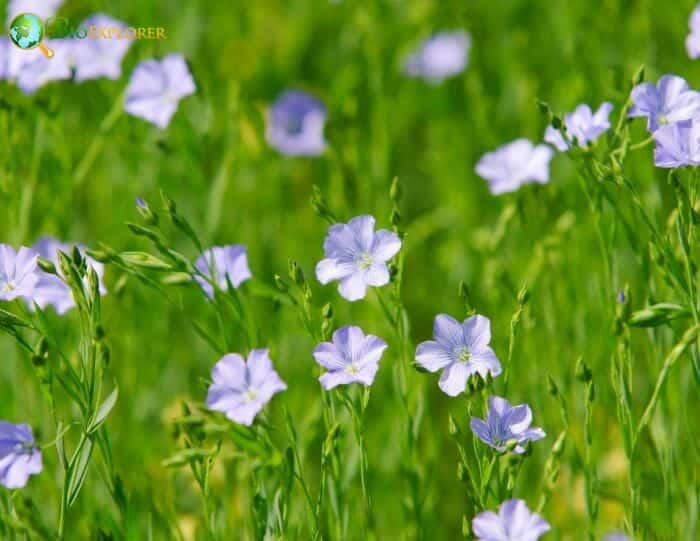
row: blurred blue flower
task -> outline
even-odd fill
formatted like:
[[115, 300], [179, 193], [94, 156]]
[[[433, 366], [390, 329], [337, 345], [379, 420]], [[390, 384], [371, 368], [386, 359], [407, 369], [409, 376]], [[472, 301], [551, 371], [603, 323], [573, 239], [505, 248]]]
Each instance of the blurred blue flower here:
[[530, 428], [532, 420], [532, 413], [530, 407], [525, 404], [513, 406], [505, 399], [497, 396], [489, 396], [489, 409], [486, 421], [472, 417], [470, 424], [472, 431], [485, 443], [501, 453], [506, 451], [508, 442], [514, 439], [517, 443], [513, 450], [516, 454], [520, 454], [524, 452], [523, 444], [529, 441], [536, 441], [546, 437], [545, 432], [539, 427]]
[[33, 249], [22, 247], [17, 251], [7, 244], [0, 244], [0, 300], [10, 301], [20, 297], [31, 297], [40, 278], [37, 262], [38, 254]]
[[600, 541], [630, 541], [630, 538], [625, 534], [619, 531], [615, 531], [607, 534]]
[[226, 355], [217, 362], [212, 371], [212, 378], [213, 382], [209, 388], [206, 400], [206, 405], [210, 410], [222, 412], [232, 421], [248, 426], [252, 424], [255, 417], [273, 395], [288, 388], [274, 369], [267, 349], [256, 349], [251, 351], [246, 362], [241, 355], [235, 353]]
[[185, 60], [181, 54], [169, 54], [160, 61], [153, 59], [144, 61], [137, 65], [133, 72], [126, 90], [125, 111], [132, 115], [143, 119], [164, 130], [168, 126], [172, 117], [177, 110], [180, 100], [196, 92], [196, 85]]
[[289, 156], [317, 156], [323, 153], [326, 147], [326, 143], [323, 132], [327, 114], [326, 110], [322, 103], [308, 93], [297, 90], [287, 90], [272, 105], [268, 114], [266, 132], [266, 138], [269, 144], [283, 154]]
[[500, 147], [496, 150], [485, 154], [476, 165], [475, 172], [489, 183], [490, 192], [495, 195], [516, 191], [524, 184], [534, 182], [543, 184], [549, 181], [549, 163], [554, 154], [552, 149], [546, 145], [534, 145], [531, 141], [521, 138]]
[[473, 374], [479, 374], [486, 379], [488, 372], [494, 377], [499, 375], [503, 369], [496, 355], [489, 345], [491, 336], [489, 319], [481, 315], [471, 316], [461, 324], [449, 315], [439, 314], [434, 321], [433, 334], [435, 340], [426, 341], [418, 345], [416, 352], [416, 363], [431, 373], [443, 369], [438, 385], [448, 396], [456, 396], [465, 391], [468, 378]]
[[[594, 114], [591, 109], [587, 104], [581, 104], [571, 113], [565, 114], [564, 119], [567, 134], [570, 140], [576, 139], [579, 146], [584, 147], [593, 142], [603, 133], [610, 128], [609, 115], [613, 108], [612, 104], [608, 102], [604, 102]], [[544, 140], [554, 146], [561, 151], [567, 151], [569, 148], [569, 144], [564, 138], [559, 130], [550, 125], [545, 130]]]
[[700, 5], [698, 5], [691, 14], [689, 21], [690, 34], [686, 37], [686, 47], [688, 55], [692, 59], [697, 59], [700, 55]]
[[346, 300], [353, 301], [365, 298], [367, 286], [380, 287], [391, 281], [387, 262], [398, 253], [401, 247], [401, 241], [396, 233], [386, 230], [374, 231], [375, 219], [369, 215], [352, 218], [348, 224], [336, 224], [330, 227], [324, 242], [325, 258], [316, 265], [316, 274], [320, 283], [325, 284], [335, 280], [340, 280], [339, 291]]
[[[204, 251], [195, 263], [196, 269], [216, 283], [221, 290], [227, 291], [229, 281], [234, 288], [238, 288], [240, 284], [252, 277], [248, 264], [246, 247], [239, 244], [216, 246]], [[214, 296], [214, 290], [211, 284], [201, 276], [195, 274], [195, 278], [210, 299]]]
[[44, 20], [55, 15], [61, 5], [63, 4], [64, 0], [10, 0], [7, 9], [7, 19], [9, 23], [15, 16], [24, 13], [30, 13], [35, 15]]
[[405, 72], [412, 77], [422, 78], [433, 83], [437, 84], [448, 78], [461, 73], [467, 65], [468, 55], [471, 44], [469, 34], [464, 31], [439, 32], [426, 40], [419, 46], [417, 50], [407, 57], [405, 64]]
[[372, 384], [379, 366], [379, 361], [387, 346], [386, 342], [377, 336], [365, 335], [361, 328], [356, 326], [346, 326], [338, 329], [333, 333], [332, 342], [322, 342], [314, 349], [313, 356], [318, 363], [328, 371], [318, 379], [327, 391], [339, 385], [358, 382], [368, 386]]
[[662, 168], [675, 168], [685, 166], [700, 166], [700, 119], [663, 125], [653, 132], [653, 137], [656, 143], [654, 154], [654, 161], [656, 166]]
[[550, 525], [539, 515], [530, 511], [523, 500], [513, 499], [501, 503], [498, 513], [487, 511], [479, 513], [472, 521], [472, 530], [478, 541], [536, 541], [543, 535], [551, 529]]
[[[75, 301], [68, 285], [59, 277], [39, 270], [39, 279], [30, 298], [27, 298], [27, 303], [31, 309], [35, 302], [42, 310], [47, 306], [52, 306], [60, 316], [75, 307]], [[52, 262], [60, 272], [58, 261], [58, 255], [59, 251], [70, 254], [74, 244], [61, 242], [51, 237], [42, 237], [32, 247], [40, 256]], [[107, 291], [103, 281], [104, 273], [104, 265], [85, 255], [85, 248], [80, 245], [76, 245], [89, 266], [93, 268], [99, 277], [99, 289], [101, 295], [106, 295]]]
[[688, 83], [681, 77], [674, 75], [663, 75], [656, 86], [652, 83], [642, 83], [634, 87], [631, 94], [631, 98], [634, 104], [629, 110], [628, 117], [647, 117], [648, 121], [647, 126], [650, 133], [656, 131], [660, 125], [670, 124], [694, 118], [700, 111], [700, 93], [689, 89]]
[[14, 77], [20, 90], [26, 94], [32, 94], [49, 82], [63, 80], [68, 80], [72, 78], [74, 39], [54, 39], [45, 41], [46, 45], [53, 50], [54, 54], [53, 58], [47, 58], [37, 49], [18, 52], [24, 57], [14, 67]]
[[25, 486], [30, 475], [40, 473], [42, 469], [42, 454], [35, 442], [31, 427], [25, 424], [15, 424], [5, 421], [0, 421], [0, 484], [9, 489], [19, 489]]
[[[132, 39], [110, 39], [98, 37], [90, 38], [76, 41], [73, 48], [73, 57], [75, 68], [75, 81], [79, 82], [104, 77], [110, 79], [119, 79], [122, 73], [121, 68], [122, 59], [128, 51], [132, 43]], [[98, 28], [126, 28], [126, 24], [103, 14], [94, 14], [83, 21], [79, 27], [89, 31], [91, 26]]]

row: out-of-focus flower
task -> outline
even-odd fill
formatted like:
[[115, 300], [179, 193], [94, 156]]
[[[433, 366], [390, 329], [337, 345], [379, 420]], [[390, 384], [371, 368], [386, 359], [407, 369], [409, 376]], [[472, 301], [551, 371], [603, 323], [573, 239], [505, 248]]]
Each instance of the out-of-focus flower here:
[[20, 14], [27, 13], [33, 14], [44, 20], [55, 15], [59, 8], [63, 4], [64, 0], [9, 0], [7, 11], [7, 19], [9, 23], [15, 17]]
[[[131, 39], [109, 39], [100, 37], [99, 33], [95, 33], [95, 37], [76, 41], [73, 48], [73, 55], [75, 66], [75, 81], [79, 82], [103, 77], [111, 79], [119, 79], [122, 73], [121, 68], [122, 59], [128, 51], [132, 43]], [[103, 14], [95, 14], [83, 21], [79, 27], [90, 32], [90, 27], [101, 28], [118, 28], [123, 29], [127, 26], [122, 22]]]
[[314, 350], [313, 355], [317, 362], [328, 371], [318, 379], [327, 391], [339, 385], [358, 382], [368, 386], [372, 384], [379, 366], [379, 361], [387, 346], [386, 342], [377, 336], [365, 335], [361, 328], [356, 326], [346, 326], [340, 328], [333, 333], [332, 342], [322, 342]]
[[606, 534], [601, 541], [630, 541], [630, 538], [625, 534], [621, 532], [617, 531]]
[[256, 349], [251, 351], [246, 362], [241, 355], [235, 353], [226, 355], [217, 362], [212, 371], [212, 378], [213, 382], [209, 388], [206, 403], [207, 408], [224, 413], [232, 421], [248, 426], [252, 424], [256, 415], [269, 401], [273, 395], [288, 388], [274, 369], [267, 349]]
[[180, 100], [196, 92], [196, 85], [185, 60], [181, 54], [169, 54], [160, 61], [153, 59], [141, 62], [134, 70], [126, 90], [125, 111], [132, 115], [143, 119], [164, 130], [168, 126], [172, 117], [177, 110]]
[[[223, 246], [216, 246], [206, 250], [198, 259], [195, 264], [196, 268], [203, 274], [216, 283], [221, 290], [227, 291], [229, 281], [234, 288], [238, 288], [240, 284], [252, 277], [248, 264], [246, 247], [238, 244]], [[214, 296], [214, 290], [211, 284], [201, 276], [195, 274], [195, 278], [210, 299]]]
[[522, 445], [529, 441], [536, 441], [546, 437], [545, 432], [539, 427], [530, 428], [532, 420], [532, 413], [530, 407], [525, 404], [513, 406], [505, 399], [497, 396], [489, 396], [489, 409], [486, 421], [472, 417], [470, 424], [472, 431], [486, 444], [502, 453], [507, 450], [509, 442], [515, 441], [514, 452], [520, 454], [526, 450]]
[[[564, 119], [567, 135], [571, 140], [575, 139], [580, 147], [584, 147], [593, 142], [603, 133], [610, 128], [609, 115], [613, 108], [612, 104], [608, 102], [603, 102], [594, 114], [588, 104], [581, 104], [571, 113], [565, 114]], [[550, 125], [546, 129], [544, 137], [545, 141], [551, 144], [561, 151], [567, 151], [569, 148], [569, 144], [564, 138], [559, 130]]]
[[321, 260], [316, 267], [317, 278], [323, 285], [335, 280], [340, 280], [339, 293], [350, 302], [365, 298], [367, 286], [380, 287], [391, 281], [387, 262], [398, 253], [401, 247], [401, 241], [395, 233], [387, 230], [374, 231], [375, 219], [369, 215], [352, 218], [348, 224], [336, 224], [330, 227], [324, 242], [325, 259]]
[[675, 168], [685, 166], [700, 166], [700, 119], [664, 125], [653, 132], [653, 137], [656, 143], [654, 154], [655, 166], [662, 168]]
[[326, 147], [326, 142], [323, 134], [324, 126], [327, 116], [326, 110], [322, 103], [308, 93], [297, 90], [287, 90], [272, 105], [268, 113], [266, 132], [266, 138], [269, 144], [283, 154], [289, 156], [317, 156], [323, 153]]
[[498, 512], [486, 511], [478, 514], [472, 521], [472, 531], [479, 541], [536, 541], [552, 528], [539, 514], [531, 512], [523, 500], [511, 499], [502, 503]]
[[633, 117], [647, 117], [648, 132], [652, 133], [662, 125], [693, 119], [700, 111], [700, 93], [690, 89], [687, 82], [681, 77], [674, 75], [663, 75], [656, 86], [652, 83], [641, 83], [633, 88], [631, 95], [634, 105], [629, 109], [628, 116]]
[[439, 387], [450, 396], [457, 396], [465, 390], [468, 378], [473, 374], [478, 374], [486, 379], [488, 372], [494, 377], [500, 374], [502, 370], [500, 362], [489, 345], [491, 336], [489, 319], [481, 315], [475, 315], [467, 319], [461, 324], [449, 315], [439, 314], [434, 321], [433, 335], [435, 340], [427, 341], [418, 345], [416, 352], [416, 363], [430, 372], [443, 371], [439, 381]]
[[417, 50], [407, 57], [405, 64], [405, 71], [409, 76], [422, 78], [436, 84], [463, 71], [467, 65], [468, 55], [471, 44], [469, 34], [464, 31], [455, 31], [451, 32], [440, 32], [424, 41]]
[[500, 147], [496, 150], [485, 154], [478, 162], [475, 169], [476, 173], [488, 182], [491, 193], [495, 195], [516, 191], [524, 184], [534, 182], [543, 184], [549, 181], [549, 163], [555, 152], [547, 145], [535, 145], [527, 139], [518, 139]]
[[40, 473], [42, 469], [42, 454], [35, 442], [31, 427], [25, 424], [15, 424], [5, 421], [0, 421], [0, 484], [9, 489], [19, 489], [25, 486], [30, 475]]
[[[58, 276], [39, 271], [40, 278], [34, 289], [31, 299], [26, 299], [31, 308], [35, 302], [42, 310], [47, 306], [52, 306], [60, 316], [75, 307], [75, 301], [68, 285]], [[51, 237], [41, 237], [32, 248], [42, 257], [50, 261], [59, 269], [58, 256], [59, 250], [69, 255], [74, 244], [61, 242]], [[108, 293], [103, 281], [104, 273], [104, 265], [87, 256], [83, 246], [77, 245], [81, 254], [86, 260], [88, 267], [92, 267], [98, 275], [100, 294], [104, 296]]]
[[18, 50], [15, 54], [23, 55], [15, 66], [14, 71], [17, 86], [26, 94], [32, 94], [49, 82], [63, 80], [68, 80], [72, 78], [73, 52], [75, 44], [73, 39], [54, 39], [45, 41], [48, 47], [53, 50], [54, 54], [53, 58], [47, 58], [37, 49], [26, 51]]
[[0, 300], [10, 301], [20, 297], [31, 297], [39, 280], [39, 272], [37, 262], [38, 254], [33, 249], [22, 247], [17, 251], [7, 244], [0, 244]]
[[691, 14], [689, 21], [690, 34], [686, 37], [686, 48], [689, 56], [692, 60], [700, 57], [700, 5], [698, 5]]

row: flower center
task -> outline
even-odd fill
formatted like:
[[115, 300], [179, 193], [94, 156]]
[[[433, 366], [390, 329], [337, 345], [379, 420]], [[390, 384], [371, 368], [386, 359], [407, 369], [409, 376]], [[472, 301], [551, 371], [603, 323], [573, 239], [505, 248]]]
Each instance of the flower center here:
[[3, 284], [1, 289], [0, 290], [4, 293], [8, 293], [13, 291], [16, 289], [16, 285], [12, 281], [8, 281]]
[[468, 362], [471, 356], [471, 354], [467, 348], [466, 346], [461, 346], [456, 348], [455, 347], [454, 353], [455, 357], [460, 361], [464, 362]]
[[352, 375], [356, 375], [360, 370], [356, 363], [353, 362], [345, 368], [345, 372], [348, 374]]
[[33, 454], [34, 450], [34, 445], [30, 442], [17, 442], [14, 447], [14, 453], [19, 455], [26, 454]]
[[657, 116], [657, 121], [659, 125], [664, 125], [669, 123], [667, 116], [663, 114], [661, 114]]
[[363, 253], [358, 260], [358, 265], [361, 270], [366, 270], [370, 268], [372, 266], [373, 262], [372, 257], [371, 255], [367, 253]]
[[246, 402], [252, 402], [256, 400], [258, 396], [258, 391], [255, 389], [250, 388], [243, 395], [244, 398]]

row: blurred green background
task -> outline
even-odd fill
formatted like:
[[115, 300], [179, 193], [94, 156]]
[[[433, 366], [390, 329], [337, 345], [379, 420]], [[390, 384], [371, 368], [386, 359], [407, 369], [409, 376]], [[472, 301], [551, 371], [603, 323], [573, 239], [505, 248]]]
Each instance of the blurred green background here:
[[[610, 359], [616, 344], [612, 326], [617, 288], [630, 284], [635, 309], [650, 299], [674, 301], [646, 257], [646, 234], [625, 193], [612, 193], [638, 235], [632, 242], [606, 208], [613, 263], [611, 282], [607, 278], [588, 204], [566, 155], [553, 158], [549, 185], [527, 187], [517, 193], [494, 198], [472, 169], [481, 154], [520, 136], [540, 141], [546, 124], [535, 99], [547, 101], [555, 111], [569, 111], [582, 101], [596, 108], [603, 99], [615, 102], [614, 119], [628, 93], [632, 74], [644, 62], [648, 81], [672, 72], [700, 85], [699, 65], [687, 59], [684, 44], [692, 1], [575, 0], [365, 1], [288, 0], [67, 2], [59, 13], [77, 21], [99, 11], [136, 26], [163, 26], [169, 32], [166, 42], [135, 42], [125, 60], [120, 81], [53, 82], [31, 97], [0, 81], [0, 241], [30, 246], [42, 234], [95, 246], [102, 241], [119, 250], [147, 248], [123, 224], [137, 218], [133, 198], [142, 196], [157, 204], [161, 188], [170, 195], [208, 244], [245, 243], [254, 277], [268, 283], [295, 258], [312, 282], [317, 304], [333, 299], [337, 325], [356, 323], [368, 332], [393, 339], [374, 295], [352, 305], [312, 279], [327, 228], [309, 205], [312, 183], [320, 186], [335, 213], [345, 219], [367, 212], [388, 228], [391, 205], [387, 192], [393, 175], [403, 182], [402, 220], [407, 231], [404, 294], [415, 342], [431, 338], [432, 318], [440, 312], [465, 317], [456, 289], [461, 279], [469, 285], [477, 311], [491, 318], [494, 349], [502, 360], [506, 357], [510, 322], [519, 288], [526, 282], [532, 294], [514, 351], [510, 401], [529, 404], [549, 438], [535, 445], [514, 493], [535, 507], [541, 487], [542, 466], [562, 426], [557, 401], [546, 392], [546, 375], [554, 376], [568, 400], [572, 427], [559, 484], [543, 514], [554, 527], [547, 539], [582, 539], [585, 525], [581, 464], [575, 448], [582, 449], [583, 387], [573, 378], [574, 362], [582, 354], [592, 368], [598, 391], [594, 408], [594, 457], [601, 482], [600, 534], [621, 526], [627, 498], [626, 469], [610, 386]], [[200, 502], [188, 471], [165, 469], [160, 463], [177, 449], [169, 422], [183, 399], [202, 401], [206, 394], [203, 383], [217, 359], [192, 329], [192, 320], [214, 327], [214, 314], [198, 289], [172, 291], [172, 304], [132, 279], [121, 293], [104, 298], [105, 324], [112, 349], [111, 372], [122, 393], [108, 423], [117, 465], [135, 512], [133, 539], [144, 539], [150, 522], [155, 539], [170, 539], [174, 524], [184, 539], [202, 538]], [[685, 357], [670, 376], [643, 458], [643, 496], [648, 539], [698, 539], [697, 388]], [[456, 477], [457, 451], [446, 429], [450, 410], [468, 427], [464, 399], [449, 399], [437, 388], [437, 377], [408, 371], [412, 397], [425, 397], [419, 468], [425, 477], [425, 509], [431, 540], [460, 537], [465, 490]], [[273, 422], [281, 420], [282, 405], [289, 409], [306, 444], [306, 466], [311, 480], [317, 475], [321, 397], [309, 341], [292, 310], [258, 298], [254, 301], [263, 340], [289, 388], [268, 406]], [[104, 137], [105, 143], [83, 183], [76, 183], [74, 171], [140, 60], [177, 51], [187, 57], [197, 82], [197, 94], [185, 99], [165, 132], [123, 113]], [[391, 347], [382, 360], [368, 412], [370, 484], [378, 514], [377, 539], [412, 539], [402, 512], [403, 487], [396, 427], [401, 409], [391, 383], [396, 354]], [[279, 93], [291, 87], [309, 90], [327, 105], [329, 151], [319, 159], [288, 159], [268, 147], [264, 140], [264, 110]], [[0, 337], [0, 418], [33, 424], [41, 442], [53, 440], [53, 425], [29, 359], [5, 336]], [[401, 71], [404, 56], [433, 31], [465, 28], [473, 37], [467, 71], [437, 86], [406, 78]], [[647, 402], [663, 356], [675, 342], [673, 329], [633, 332], [635, 410]], [[248, 539], [246, 470], [228, 462], [215, 471], [213, 489], [224, 510], [231, 539]], [[107, 530], [114, 512], [94, 464], [68, 526], [71, 539], [93, 539], [98, 524]], [[662, 225], [674, 203], [663, 173], [654, 170], [649, 147], [628, 160], [629, 172], [654, 218]], [[32, 479], [24, 492], [35, 500], [46, 523], [54, 524], [61, 476], [54, 452], [46, 450], [44, 473]], [[73, 343], [74, 314], [54, 323], [64, 329], [67, 347]], [[352, 437], [347, 436], [348, 469], [357, 468]], [[120, 273], [109, 267], [106, 286], [112, 291]], [[172, 235], [181, 251], [196, 257], [183, 238]], [[641, 121], [632, 140], [646, 138]], [[359, 481], [356, 477], [357, 511], [361, 512]]]

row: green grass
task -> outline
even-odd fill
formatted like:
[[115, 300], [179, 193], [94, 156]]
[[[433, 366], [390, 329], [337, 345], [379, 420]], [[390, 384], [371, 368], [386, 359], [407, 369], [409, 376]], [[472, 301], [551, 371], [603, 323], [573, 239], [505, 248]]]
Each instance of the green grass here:
[[[328, 226], [309, 205], [313, 184], [318, 185], [339, 219], [373, 213], [381, 227], [390, 227], [392, 177], [399, 176], [405, 197], [400, 201], [405, 261], [402, 297], [410, 322], [411, 345], [430, 338], [433, 318], [438, 312], [467, 317], [457, 289], [461, 280], [469, 286], [473, 308], [492, 319], [493, 346], [502, 362], [507, 360], [511, 321], [523, 283], [530, 293], [515, 336], [508, 399], [532, 405], [535, 423], [549, 434], [524, 462], [512, 494], [536, 508], [545, 489], [545, 465], [563, 425], [559, 401], [547, 391], [547, 377], [553, 378], [567, 404], [569, 423], [558, 479], [541, 513], [554, 527], [544, 539], [598, 539], [611, 529], [624, 529], [642, 539], [695, 540], [698, 536], [698, 398], [697, 345], [693, 342], [672, 367], [647, 429], [642, 430], [629, 468], [611, 375], [616, 358], [630, 358], [631, 416], [639, 424], [664, 361], [693, 320], [683, 319], [651, 328], [616, 327], [617, 291], [629, 285], [629, 310], [661, 302], [688, 303], [673, 283], [668, 256], [661, 264], [649, 252], [655, 242], [628, 190], [616, 183], [578, 177], [579, 166], [563, 154], [552, 160], [551, 183], [495, 198], [472, 170], [481, 154], [520, 136], [540, 141], [548, 119], [538, 111], [537, 98], [559, 113], [580, 104], [613, 101], [617, 120], [637, 68], [645, 63], [647, 81], [674, 72], [700, 86], [699, 66], [688, 59], [683, 45], [693, 1], [685, 0], [670, 6], [648, 0], [567, 1], [524, 0], [431, 2], [294, 0], [239, 2], [193, 0], [189, 2], [68, 2], [61, 13], [78, 20], [98, 10], [133, 24], [166, 26], [168, 41], [135, 43], [125, 60], [122, 80], [49, 84], [29, 98], [8, 83], [0, 82], [0, 241], [27, 246], [44, 233], [97, 248], [101, 241], [119, 251], [153, 249], [123, 224], [138, 221], [133, 198], [143, 195], [160, 214], [172, 246], [194, 260], [198, 253], [161, 211], [160, 190], [174, 199], [205, 244], [245, 243], [256, 281], [273, 286], [275, 273], [287, 278], [288, 259], [296, 260], [309, 279], [315, 322], [325, 302], [333, 302], [335, 326], [353, 323], [389, 341], [365, 416], [368, 474], [375, 524], [367, 534], [357, 446], [350, 421], [344, 415], [337, 456], [339, 494], [326, 494], [320, 528], [325, 539], [458, 539], [464, 519], [474, 516], [466, 485], [457, 478], [458, 448], [447, 428], [452, 413], [470, 450], [467, 403], [480, 415], [480, 397], [450, 399], [438, 389], [436, 376], [414, 371], [373, 292], [362, 302], [348, 304], [332, 286], [320, 286], [312, 273]], [[189, 468], [166, 468], [161, 462], [183, 449], [172, 433], [183, 402], [202, 403], [210, 370], [219, 357], [195, 331], [193, 322], [218, 334], [216, 313], [197, 288], [168, 288], [168, 300], [132, 278], [118, 287], [122, 272], [109, 265], [102, 319], [111, 353], [105, 385], [119, 384], [120, 397], [107, 422], [116, 471], [123, 481], [126, 502], [120, 510], [106, 489], [102, 456], [95, 451], [82, 491], [67, 516], [66, 539], [208, 539], [200, 493]], [[242, 288], [254, 312], [260, 347], [268, 347], [288, 390], [274, 398], [267, 409], [273, 443], [282, 454], [289, 443], [283, 411], [287, 409], [298, 434], [298, 449], [312, 498], [318, 495], [324, 427], [324, 400], [311, 350], [314, 346], [293, 307]], [[171, 52], [183, 52], [197, 80], [198, 94], [183, 101], [169, 128], [162, 132], [123, 113], [105, 134], [99, 130], [139, 60]], [[215, 539], [255, 539], [253, 494], [263, 485], [270, 499], [285, 476], [284, 465], [258, 467], [261, 457], [233, 456], [235, 438], [229, 431], [209, 477]], [[264, 142], [264, 109], [287, 87], [307, 88], [328, 105], [330, 152], [315, 160], [283, 158]], [[0, 336], [0, 419], [31, 423], [41, 443], [53, 441], [57, 429], [30, 357], [5, 335]], [[467, 71], [438, 87], [405, 78], [400, 71], [403, 56], [431, 31], [464, 27], [474, 41]], [[677, 198], [665, 172], [654, 168], [650, 147], [629, 153], [623, 169], [677, 261], [685, 261], [676, 230]], [[44, 525], [54, 539], [64, 477], [54, 447], [44, 451], [44, 471], [12, 499], [21, 517], [24, 496], [37, 505], [30, 522]], [[312, 539], [313, 524], [300, 483], [292, 483], [287, 539]], [[65, 318], [47, 315], [67, 357], [76, 363], [80, 321], [75, 310]], [[596, 394], [590, 410], [591, 447], [585, 445], [586, 385], [573, 377], [580, 355], [591, 370]], [[585, 478], [596, 471], [600, 510], [594, 522], [585, 507]], [[10, 492], [0, 489], [2, 539], [26, 539], [9, 525]], [[83, 156], [99, 136], [105, 141], [82, 183], [74, 175]], [[67, 423], [81, 418], [66, 394], [56, 390], [58, 418]], [[690, 238], [691, 281], [696, 284], [697, 231], [680, 220]], [[242, 332], [228, 320], [225, 326], [233, 352], [247, 348]], [[695, 204], [697, 176], [686, 171], [680, 175]], [[647, 137], [641, 120], [629, 128], [632, 143]], [[410, 453], [405, 442], [407, 420], [419, 431]], [[74, 426], [65, 438], [68, 452], [76, 447], [80, 430]], [[404, 406], [397, 385], [403, 364], [408, 405]], [[337, 496], [344, 504], [338, 521], [330, 503]], [[608, 160], [604, 137], [595, 152], [600, 161]], [[419, 521], [411, 499], [412, 489], [422, 507]], [[495, 379], [494, 392], [503, 393], [503, 378]], [[491, 495], [486, 506], [494, 510], [499, 502]], [[583, 185], [597, 202], [591, 209]]]

